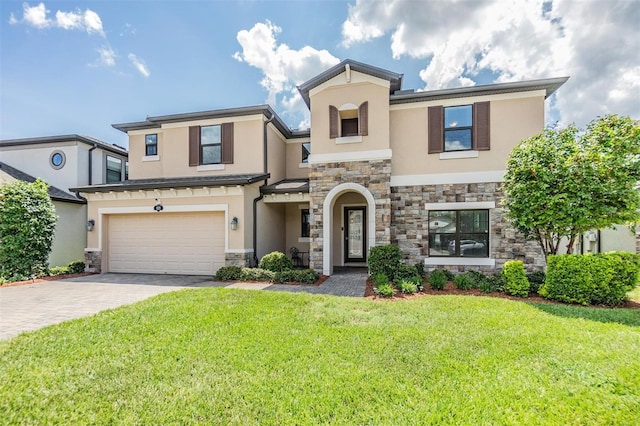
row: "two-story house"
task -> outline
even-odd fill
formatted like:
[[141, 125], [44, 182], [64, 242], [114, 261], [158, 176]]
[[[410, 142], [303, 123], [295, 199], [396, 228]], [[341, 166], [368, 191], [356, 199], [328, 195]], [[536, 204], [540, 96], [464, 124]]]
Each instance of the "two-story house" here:
[[0, 140], [0, 183], [14, 180], [33, 181], [38, 177], [50, 185], [49, 193], [53, 202], [58, 217], [49, 262], [49, 266], [60, 266], [76, 260], [82, 260], [87, 242], [87, 229], [93, 227], [87, 220], [86, 200], [71, 192], [68, 188], [87, 185], [118, 182], [126, 179], [128, 165], [127, 161], [128, 155], [125, 149], [87, 136], [71, 135]]
[[143, 121], [113, 125], [129, 135], [130, 179], [124, 182], [75, 188], [88, 200], [88, 217], [96, 223], [95, 231], [89, 233], [86, 262], [94, 271], [211, 274], [224, 264], [250, 265], [269, 251], [297, 248], [304, 263], [329, 276], [335, 266], [365, 265], [369, 248], [382, 244], [398, 244], [407, 262], [457, 269], [497, 270], [509, 259], [522, 259], [530, 269], [543, 267], [545, 261], [536, 243], [522, 240], [507, 221], [499, 201], [503, 198], [502, 183], [509, 152], [523, 139], [543, 131], [545, 100], [568, 79], [559, 78], [420, 92], [402, 89], [402, 75], [347, 59], [298, 87], [311, 113], [311, 130], [291, 131], [268, 105], [150, 117]]

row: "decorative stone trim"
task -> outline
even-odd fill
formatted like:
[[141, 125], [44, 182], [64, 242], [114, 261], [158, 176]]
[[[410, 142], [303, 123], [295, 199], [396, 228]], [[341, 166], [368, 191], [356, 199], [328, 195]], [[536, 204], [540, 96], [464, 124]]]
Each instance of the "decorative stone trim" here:
[[232, 266], [247, 267], [251, 265], [253, 258], [253, 251], [243, 253], [233, 252], [225, 252], [225, 266]]
[[[461, 183], [428, 185], [402, 186], [391, 187], [391, 224], [392, 242], [401, 248], [405, 262], [412, 264], [419, 262], [426, 263], [427, 269], [443, 268], [458, 272], [470, 269], [491, 272], [499, 271], [507, 260], [522, 260], [528, 271], [545, 269], [545, 258], [536, 241], [526, 241], [510, 224], [500, 203], [504, 196], [501, 183], [487, 182], [466, 184]], [[496, 262], [494, 266], [486, 265], [450, 264], [455, 262], [444, 261], [438, 264], [435, 258], [429, 257], [428, 206], [432, 208], [440, 203], [448, 209], [460, 208], [465, 209], [471, 206], [487, 206], [490, 210], [489, 218], [490, 232], [490, 263]]]
[[102, 273], [102, 251], [98, 249], [85, 249], [84, 258], [85, 267], [84, 271], [88, 273]]

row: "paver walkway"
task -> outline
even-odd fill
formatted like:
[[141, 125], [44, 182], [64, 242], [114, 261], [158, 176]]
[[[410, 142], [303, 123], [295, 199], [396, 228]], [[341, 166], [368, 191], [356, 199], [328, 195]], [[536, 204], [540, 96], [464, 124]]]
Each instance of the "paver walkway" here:
[[277, 291], [302, 292], [343, 296], [364, 296], [366, 281], [366, 272], [336, 273], [319, 286], [270, 285], [261, 283], [230, 283], [211, 281], [211, 277], [137, 274], [104, 274], [11, 287], [0, 288], [0, 339], [6, 339], [27, 331], [33, 331], [48, 325], [95, 314], [101, 311], [137, 302], [156, 295], [184, 288], [207, 287], [221, 287]]

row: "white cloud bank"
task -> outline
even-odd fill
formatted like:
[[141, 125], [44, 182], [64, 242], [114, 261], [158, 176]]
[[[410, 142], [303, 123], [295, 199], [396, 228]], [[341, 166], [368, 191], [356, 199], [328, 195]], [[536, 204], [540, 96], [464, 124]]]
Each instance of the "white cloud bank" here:
[[[12, 25], [22, 24], [39, 29], [56, 28], [66, 30], [79, 30], [88, 33], [89, 35], [96, 34], [100, 35], [106, 42], [107, 37], [103, 28], [103, 24], [99, 14], [87, 8], [84, 12], [79, 9], [72, 11], [64, 11], [58, 10], [55, 14], [55, 18], [49, 18], [50, 9], [49, 11], [43, 2], [35, 6], [30, 6], [26, 1], [23, 5], [23, 14], [22, 19], [17, 19], [13, 13], [10, 14], [9, 23]], [[99, 66], [114, 67], [118, 56], [108, 43], [97, 50], [99, 57], [91, 66]], [[151, 74], [145, 62], [134, 54], [130, 53], [128, 58], [138, 72], [147, 79]], [[135, 30], [128, 24], [125, 25], [131, 34], [135, 34]]]
[[640, 118], [640, 8], [636, 1], [584, 2], [565, 0], [544, 1], [540, 0], [457, 2], [417, 2], [410, 0], [389, 0], [372, 2], [357, 0], [356, 4], [349, 6], [348, 19], [342, 24], [343, 45], [347, 47], [390, 34], [393, 58], [405, 56], [426, 60], [426, 67], [419, 73], [427, 90], [474, 85], [478, 73], [490, 71], [499, 82], [570, 75], [572, 79], [559, 90], [554, 104], [564, 124], [571, 122], [582, 125], [599, 115], [614, 113]]
[[[243, 30], [237, 33], [237, 40], [242, 47], [242, 51], [236, 52], [234, 58], [261, 70], [264, 76], [260, 83], [268, 92], [267, 102], [273, 105], [278, 105], [284, 109], [284, 114], [293, 117], [298, 117], [301, 111], [306, 111], [303, 101], [296, 88], [300, 84], [341, 61], [326, 50], [317, 50], [307, 45], [296, 51], [285, 44], [277, 44], [276, 35], [281, 32], [281, 28], [268, 21], [264, 23], [257, 23], [249, 30]], [[307, 110], [305, 117], [297, 127], [301, 128], [309, 127], [309, 118]]]

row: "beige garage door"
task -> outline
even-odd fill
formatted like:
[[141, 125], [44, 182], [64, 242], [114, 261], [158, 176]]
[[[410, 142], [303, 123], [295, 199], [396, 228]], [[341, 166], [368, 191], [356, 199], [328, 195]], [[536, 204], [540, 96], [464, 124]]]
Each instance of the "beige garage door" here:
[[224, 244], [224, 229], [225, 221], [223, 212], [208, 213], [167, 213], [111, 215], [108, 220], [109, 238], [109, 256], [108, 260], [110, 272], [163, 274], [213, 275], [225, 263]]

